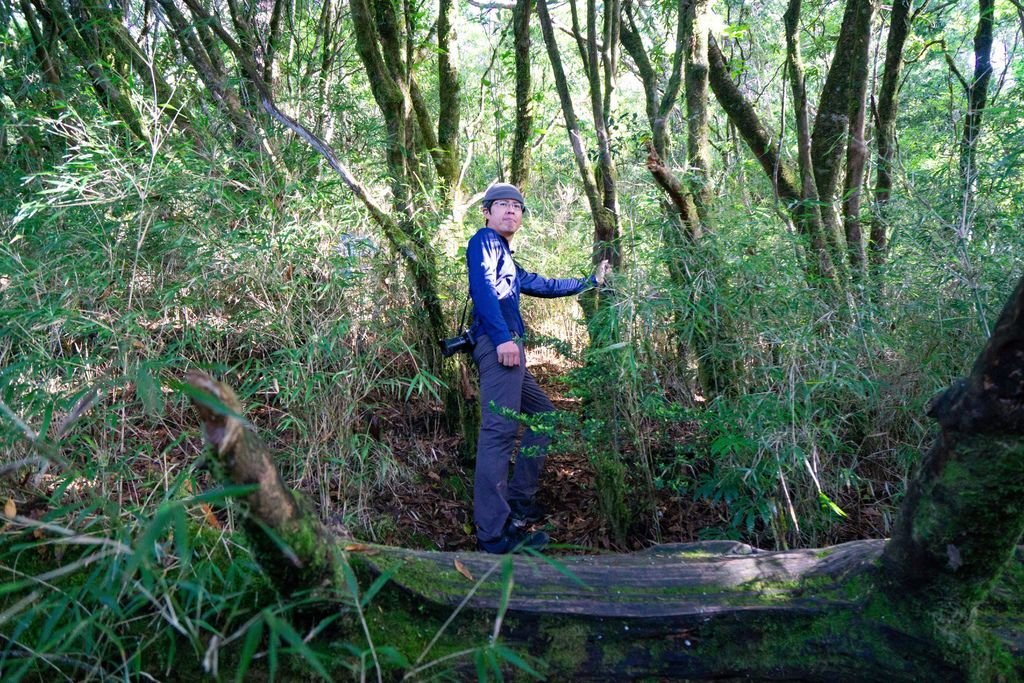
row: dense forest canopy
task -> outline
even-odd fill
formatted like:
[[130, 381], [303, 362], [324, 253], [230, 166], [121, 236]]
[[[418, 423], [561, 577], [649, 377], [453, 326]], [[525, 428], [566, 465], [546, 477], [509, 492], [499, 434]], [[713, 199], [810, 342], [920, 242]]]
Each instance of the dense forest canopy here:
[[[241, 677], [250, 666], [322, 673], [417, 668], [414, 652], [316, 640], [334, 617], [310, 625], [298, 616], [303, 599], [273, 593], [239, 533], [242, 488], [219, 488], [189, 408], [185, 371], [203, 369], [234, 387], [288, 486], [306, 494], [321, 518], [369, 541], [440, 551], [472, 548], [472, 456], [478, 418], [472, 362], [441, 357], [436, 341], [456, 333], [466, 296], [464, 243], [480, 224], [480, 196], [496, 180], [523, 187], [529, 211], [515, 254], [531, 271], [582, 277], [606, 257], [616, 266], [610, 286], [574, 301], [530, 300], [524, 307], [537, 374], [560, 399], [548, 496], [563, 508], [552, 535], [582, 552], [637, 550], [658, 543], [727, 538], [778, 551], [891, 536], [909, 476], [936, 434], [925, 415], [929, 399], [970, 368], [1021, 273], [1024, 7], [1015, 0], [769, 1], [386, 1], [10, 0], [0, 5], [0, 471], [6, 521], [0, 547], [0, 671], [11, 680], [53, 669], [70, 678], [170, 676], [176, 666]], [[486, 645], [486, 634], [467, 643], [481, 666], [518, 665], [515, 654]]]

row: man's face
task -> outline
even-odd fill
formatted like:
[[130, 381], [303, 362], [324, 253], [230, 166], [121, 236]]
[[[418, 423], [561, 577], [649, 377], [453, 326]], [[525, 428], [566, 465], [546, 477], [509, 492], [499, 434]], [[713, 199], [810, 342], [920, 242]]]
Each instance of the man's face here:
[[511, 199], [500, 199], [492, 202], [490, 209], [483, 209], [483, 214], [485, 218], [485, 225], [493, 229], [509, 241], [521, 226], [523, 217], [523, 206], [518, 201]]

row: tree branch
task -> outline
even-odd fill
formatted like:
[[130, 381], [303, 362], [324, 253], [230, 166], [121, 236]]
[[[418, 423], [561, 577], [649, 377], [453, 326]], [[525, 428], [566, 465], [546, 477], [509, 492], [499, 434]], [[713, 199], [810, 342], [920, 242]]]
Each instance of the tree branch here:
[[963, 75], [961, 73], [952, 57], [949, 53], [944, 51], [945, 60], [950, 69], [950, 70], [959, 82], [965, 93], [965, 94], [969, 95], [970, 91], [970, 86]]
[[514, 10], [516, 5], [514, 2], [501, 2], [497, 1], [491, 2], [482, 2], [479, 0], [467, 0], [468, 4], [481, 9]]
[[693, 214], [686, 190], [678, 180], [664, 164], [657, 152], [652, 142], [649, 146], [649, 152], [646, 163], [646, 167], [658, 185], [666, 194], [679, 216], [685, 224], [689, 225]]
[[801, 195], [790, 168], [780, 159], [777, 145], [771, 141], [771, 134], [763, 125], [753, 107], [732, 80], [723, 54], [712, 35], [709, 39], [709, 83], [719, 103], [737, 129], [767, 175], [778, 196], [787, 203], [800, 201]]

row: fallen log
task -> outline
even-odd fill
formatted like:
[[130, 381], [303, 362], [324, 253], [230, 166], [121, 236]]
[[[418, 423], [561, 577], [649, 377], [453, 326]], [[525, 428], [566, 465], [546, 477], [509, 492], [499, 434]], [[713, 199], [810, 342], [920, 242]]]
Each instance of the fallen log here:
[[[992, 666], [977, 668], [978, 677], [963, 668], [964, 656], [936, 643], [932, 633], [916, 615], [906, 613], [876, 589], [878, 563], [886, 541], [866, 540], [826, 548], [766, 553], [732, 541], [664, 545], [633, 554], [544, 557], [522, 556], [498, 558], [478, 553], [446, 553], [375, 547], [365, 560], [378, 570], [392, 572], [391, 583], [403, 591], [405, 600], [392, 603], [415, 618], [441, 618], [458, 608], [469, 611], [462, 633], [485, 634], [507, 594], [508, 604], [501, 631], [502, 641], [545, 662], [547, 674], [556, 680], [628, 678], [737, 678], [834, 681], [991, 679]], [[1002, 638], [1004, 651], [1019, 655], [1023, 630], [1017, 619], [1024, 573], [1024, 552], [1019, 552], [1014, 572], [1000, 588], [1015, 604], [986, 611], [986, 632]]]
[[768, 553], [730, 542], [661, 546], [630, 555], [497, 557], [476, 553], [443, 553], [368, 546], [331, 532], [281, 480], [264, 445], [245, 422], [239, 402], [229, 388], [195, 372], [186, 379], [206, 400], [197, 402], [206, 435], [229, 479], [257, 487], [247, 498], [251, 514], [245, 530], [258, 560], [282, 592], [313, 588], [328, 598], [351, 602], [352, 568], [366, 581], [387, 575], [391, 589], [382, 594], [388, 610], [367, 618], [378, 633], [414, 638], [413, 652], [447, 627], [455, 639], [477, 640], [489, 633], [537, 659], [539, 670], [556, 679], [627, 677], [834, 680], [996, 680], [1022, 677], [1024, 578], [1020, 550], [1010, 563], [1024, 528], [1024, 350], [1024, 279], [1018, 285], [970, 375], [939, 397], [930, 411], [943, 430], [912, 481], [892, 541], [861, 541], [824, 549]]

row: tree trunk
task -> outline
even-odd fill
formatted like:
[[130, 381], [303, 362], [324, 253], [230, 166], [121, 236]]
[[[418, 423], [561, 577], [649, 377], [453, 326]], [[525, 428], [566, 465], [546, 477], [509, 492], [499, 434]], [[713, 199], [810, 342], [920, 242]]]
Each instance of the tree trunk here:
[[272, 88], [276, 87], [277, 81], [276, 59], [280, 41], [283, 15], [289, 13], [290, 5], [286, 0], [274, 0], [273, 8], [269, 23], [263, 74], [264, 81]]
[[716, 99], [752, 152], [773, 186], [777, 197], [788, 205], [800, 201], [802, 197], [799, 184], [792, 169], [780, 157], [777, 143], [773, 142], [774, 136], [762, 123], [756, 111], [733, 81], [728, 66], [717, 43], [712, 36], [709, 40], [709, 82]]
[[818, 110], [811, 135], [811, 152], [816, 190], [822, 206], [822, 221], [825, 228], [824, 234], [838, 276], [844, 275], [846, 250], [843, 246], [845, 240], [836, 207], [838, 183], [843, 169], [841, 165], [850, 128], [850, 112], [855, 93], [865, 86], [859, 79], [866, 79], [867, 69], [858, 70], [862, 58], [866, 64], [869, 32], [873, 7], [870, 0], [847, 0], [843, 20], [830, 67], [820, 96]]
[[869, 241], [869, 264], [874, 274], [872, 278], [876, 293], [881, 291], [879, 267], [884, 264], [888, 248], [887, 210], [892, 188], [892, 168], [896, 150], [896, 117], [898, 106], [898, 93], [902, 71], [904, 47], [911, 28], [911, 0], [897, 0], [893, 3], [887, 40], [884, 71], [876, 111], [875, 134], [878, 152], [874, 198], [875, 203]]
[[958, 381], [931, 402], [927, 414], [938, 422], [942, 432], [910, 484], [892, 538], [883, 555], [885, 585], [891, 599], [907, 601], [938, 629], [954, 629], [971, 625], [974, 612], [1005, 565], [1024, 530], [1024, 479], [1019, 475], [1024, 464], [1024, 446], [1020, 438], [1024, 431], [1024, 278], [1004, 308], [989, 339], [967, 378]]
[[188, 5], [193, 17], [191, 21], [182, 14], [174, 0], [158, 0], [171, 27], [183, 56], [193, 67], [217, 104], [241, 136], [254, 144], [259, 137], [256, 121], [243, 105], [237, 93], [230, 85], [220, 53], [221, 49], [212, 35], [211, 28], [205, 20], [206, 12], [199, 5]]
[[[378, 573], [391, 570], [394, 587], [408, 598], [394, 600], [384, 620], [403, 621], [405, 613], [433, 615], [437, 623], [468, 598], [461, 620], [463, 644], [469, 633], [482, 638], [494, 631], [494, 614], [501, 614], [500, 643], [537, 658], [536, 668], [551, 680], [707, 680], [918, 681], [993, 680], [1001, 673], [987, 659], [995, 649], [991, 644], [979, 648], [973, 662], [963, 659], [963, 650], [951, 651], [899, 611], [891, 609], [872, 587], [884, 541], [860, 541], [829, 548], [765, 553], [733, 541], [664, 545], [627, 555], [560, 557], [550, 564], [531, 557], [496, 558], [474, 553], [433, 553], [374, 547], [364, 560]], [[1012, 614], [994, 612], [984, 634], [997, 634], [1012, 642], [1023, 634]], [[511, 589], [507, 612], [500, 611], [504, 594]], [[456, 560], [474, 581], [457, 571]]]
[[135, 138], [148, 143], [148, 136], [144, 129], [139, 115], [129, 99], [122, 93], [102, 67], [103, 60], [90, 46], [79, 31], [77, 24], [68, 13], [61, 0], [33, 0], [40, 12], [45, 12], [57, 28], [60, 35], [70, 51], [81, 64], [90, 77], [97, 98], [100, 104], [112, 117], [121, 122]]
[[[424, 332], [418, 335], [418, 348], [435, 376], [441, 377], [443, 368], [436, 341], [447, 335], [436, 279], [436, 256], [414, 222], [407, 176], [392, 179], [397, 196], [393, 197], [394, 213], [387, 212], [372, 199], [367, 191], [340, 161], [332, 149], [305, 126], [281, 112], [274, 103], [269, 85], [263, 81], [261, 71], [252, 58], [224, 29], [217, 18], [209, 15], [193, 0], [185, 0], [191, 10], [203, 24], [213, 30], [235, 57], [242, 71], [257, 92], [269, 114], [298, 135], [325, 158], [349, 188], [364, 205], [389, 242], [402, 259], [411, 277], [422, 313], [421, 322]], [[399, 128], [405, 125], [404, 113], [408, 100], [390, 77], [390, 72], [370, 35], [357, 40], [363, 62], [376, 69], [371, 74], [375, 97], [379, 95], [392, 114], [399, 113], [389, 121]], [[405, 168], [406, 158], [397, 159], [406, 148], [407, 137], [401, 135], [390, 141], [389, 156], [393, 171]], [[366, 2], [352, 2], [353, 16], [369, 10]], [[362, 24], [364, 29], [376, 26], [371, 22]], [[360, 14], [360, 21], [369, 22], [369, 18]], [[458, 389], [450, 386], [447, 391], [454, 392]], [[160, 0], [172, 5], [172, 0]]]
[[335, 80], [332, 75], [333, 67], [340, 53], [341, 35], [339, 28], [341, 13], [332, 0], [323, 0], [316, 31], [317, 35], [313, 52], [319, 54], [318, 58], [310, 59], [302, 78], [303, 85], [316, 77], [316, 96], [315, 115], [313, 127], [317, 134], [330, 138], [329, 131], [325, 130], [329, 120], [329, 102], [328, 95]]
[[[685, 306], [679, 306], [677, 325], [681, 327], [693, 326], [693, 349], [697, 365], [699, 383], [706, 399], [739, 390], [741, 383], [741, 363], [730, 349], [736, 348], [730, 339], [730, 323], [728, 313], [718, 302], [722, 286], [717, 279], [719, 261], [714, 242], [702, 240], [709, 229], [708, 218], [713, 192], [711, 172], [708, 101], [709, 65], [708, 1], [704, 0], [690, 0], [678, 9], [685, 14], [681, 23], [683, 39], [681, 47], [685, 50], [685, 92], [687, 115], [687, 149], [688, 159], [687, 180], [693, 209], [687, 222], [690, 249], [678, 251], [678, 256], [691, 261], [681, 270], [687, 274], [684, 290], [690, 299]], [[682, 311], [701, 311], [697, 315]]]
[[[912, 479], [891, 541], [859, 541], [825, 549], [765, 553], [731, 542], [659, 546], [631, 555], [568, 556], [544, 563], [531, 556], [496, 557], [478, 553], [439, 553], [366, 546], [332, 535], [281, 481], [264, 446], [241, 416], [242, 408], [229, 389], [196, 372], [186, 376], [217, 459], [230, 481], [258, 485], [247, 499], [253, 522], [244, 526], [257, 557], [282, 592], [311, 588], [328, 600], [352, 600], [344, 581], [349, 561], [375, 575], [387, 573], [394, 588], [380, 625], [412, 618], [440, 623], [452, 609], [464, 611], [460, 641], [478, 629], [542, 659], [542, 671], [553, 678], [610, 677], [756, 678], [818, 680], [992, 680], [1024, 674], [1020, 659], [1010, 671], [1007, 654], [993, 635], [1019, 650], [1024, 634], [1017, 616], [1024, 603], [1019, 561], [1006, 572], [1024, 530], [1024, 482], [1019, 475], [1024, 457], [1024, 286], [1022, 278], [970, 374], [936, 399], [928, 413], [939, 422], [943, 433]], [[986, 612], [984, 600], [1005, 573], [1001, 608]], [[438, 631], [433, 626], [422, 631], [426, 640]]]
[[457, 39], [454, 26], [455, 4], [453, 0], [440, 0], [437, 28], [439, 110], [437, 129], [438, 146], [441, 151], [441, 160], [437, 165], [437, 174], [441, 181], [443, 191], [449, 205], [457, 188], [460, 170], [459, 137], [461, 104], [458, 71]]
[[161, 70], [145, 54], [139, 45], [123, 25], [122, 19], [100, 2], [90, 0], [82, 4], [81, 9], [86, 15], [86, 20], [95, 24], [97, 30], [105, 38], [105, 44], [110, 51], [117, 54], [132, 67], [140, 82], [152, 87], [152, 97], [158, 109], [172, 124], [191, 137], [194, 142], [200, 142], [191, 127], [189, 112], [178, 94], [167, 82]]
[[794, 208], [794, 222], [808, 241], [812, 257], [809, 263], [812, 277], [822, 278], [835, 284], [837, 276], [833, 250], [829, 248], [825, 224], [822, 215], [823, 209], [815, 179], [815, 167], [802, 56], [799, 39], [801, 0], [790, 0], [784, 16], [787, 50], [787, 67], [792, 89], [794, 114], [796, 121], [799, 172], [800, 176], [800, 201]]
[[194, 391], [194, 402], [203, 424], [204, 436], [220, 466], [223, 478], [235, 484], [254, 485], [255, 489], [246, 499], [248, 510], [243, 526], [255, 557], [278, 590], [287, 595], [296, 591], [316, 587], [341, 595], [348, 593], [343, 573], [345, 555], [341, 550], [342, 540], [320, 522], [308, 501], [285, 486], [273, 463], [272, 455], [263, 443], [243, 421], [241, 404], [231, 389], [201, 373], [190, 370], [185, 379]]
[[812, 286], [820, 288], [822, 279], [834, 293], [840, 289], [832, 256], [826, 244], [813, 177], [807, 119], [800, 112], [806, 113], [806, 98], [803, 87], [802, 68], [795, 32], [799, 13], [799, 0], [791, 0], [790, 7], [785, 16], [787, 35], [793, 32], [793, 39], [787, 39], [787, 62], [792, 73], [798, 133], [799, 181], [793, 169], [781, 158], [777, 144], [772, 142], [773, 134], [764, 127], [753, 107], [733, 81], [721, 50], [712, 37], [709, 42], [710, 85], [719, 103], [766, 173], [779, 199], [811, 249], [804, 267]]
[[19, 0], [19, 4], [32, 40], [35, 55], [40, 67], [41, 74], [45, 82], [51, 86], [58, 86], [61, 81], [61, 71], [58, 59], [53, 53], [53, 44], [45, 39], [36, 17], [30, 0]]
[[[596, 4], [591, 0], [588, 4], [588, 34], [585, 40], [578, 30], [574, 2], [569, 2], [574, 14], [573, 22], [584, 67], [588, 79], [591, 105], [598, 137], [598, 154], [600, 174], [595, 174], [584, 146], [553, 26], [546, 0], [537, 0], [537, 12], [549, 57], [562, 110], [574, 155], [588, 201], [594, 225], [594, 241], [593, 260], [595, 264], [607, 258], [615, 268], [621, 265], [621, 253], [619, 241], [618, 209], [614, 162], [611, 155], [605, 96], [601, 90], [614, 88], [611, 82], [601, 83], [601, 73], [607, 73], [603, 65], [614, 61], [607, 45], [599, 56], [597, 49], [596, 22]], [[606, 30], [608, 21], [619, 21], [614, 17], [606, 17]]]
[[[647, 164], [647, 168], [658, 186], [665, 192], [665, 207], [671, 221], [680, 222], [681, 226], [690, 226], [697, 217], [697, 209], [691, 194], [685, 190], [666, 165], [668, 157], [669, 139], [668, 119], [674, 109], [681, 88], [683, 63], [688, 51], [681, 48], [689, 42], [687, 36], [692, 33], [692, 16], [687, 12], [688, 0], [679, 0], [676, 9], [677, 15], [676, 44], [681, 47], [674, 52], [670, 74], [666, 84], [660, 82], [637, 25], [635, 17], [636, 8], [632, 2], [627, 2], [623, 9], [623, 20], [620, 33], [622, 45], [631, 57], [635, 65], [645, 93], [645, 106], [652, 137]], [[675, 249], [674, 242], [666, 242], [670, 252]]]
[[396, 213], [412, 218], [413, 210], [411, 203], [411, 168], [412, 151], [408, 146], [408, 127], [412, 106], [400, 63], [401, 59], [400, 42], [394, 33], [396, 29], [393, 11], [369, 0], [354, 0], [350, 3], [351, 17], [355, 29], [357, 50], [367, 74], [373, 96], [385, 121], [388, 137], [387, 161], [392, 187], [392, 199]]
[[[988, 89], [992, 74], [991, 55], [993, 43], [993, 34], [995, 7], [995, 0], [979, 0], [979, 18], [978, 27], [974, 37], [974, 71], [972, 79], [967, 85], [965, 93], [968, 101], [968, 110], [965, 118], [960, 153], [960, 174], [963, 191], [962, 199], [964, 216], [969, 214], [977, 184], [976, 152], [978, 139], [981, 129], [982, 117], [987, 101]], [[962, 221], [966, 231], [966, 219]]]
[[686, 52], [685, 81], [688, 138], [687, 149], [689, 166], [687, 175], [697, 214], [690, 230], [695, 240], [699, 240], [703, 231], [712, 195], [709, 131], [708, 92], [708, 0], [690, 0], [687, 4], [684, 25], [684, 48]]
[[532, 0], [517, 0], [513, 13], [513, 38], [515, 55], [516, 105], [516, 121], [510, 167], [510, 182], [526, 193], [529, 183], [531, 141], [533, 126], [533, 108], [532, 104], [530, 20]]
[[864, 239], [862, 233], [860, 215], [864, 177], [867, 158], [867, 146], [865, 140], [866, 103], [868, 87], [871, 28], [874, 7], [870, 0], [862, 4], [857, 14], [853, 42], [851, 49], [849, 108], [849, 131], [846, 153], [846, 170], [842, 197], [844, 233], [849, 267], [854, 283], [861, 284], [867, 279], [867, 263]]
[[[6, 89], [17, 108], [24, 106], [31, 111], [45, 111], [51, 119], [60, 118], [63, 107], [61, 103], [64, 99], [61, 83], [64, 68], [59, 52], [58, 31], [44, 10], [36, 11], [29, 0], [19, 0], [19, 5], [40, 74], [45, 87], [28, 87], [30, 75], [27, 69], [22, 77], [24, 85]], [[47, 152], [52, 139], [43, 132], [45, 125], [37, 116], [35, 123], [24, 122], [19, 126], [22, 143], [17, 147], [23, 159], [35, 162], [24, 167], [26, 171], [33, 165], [46, 165], [51, 157]], [[5, 154], [9, 151], [7, 127], [12, 120], [5, 106], [3, 128], [0, 132], [0, 148]], [[21, 32], [13, 26], [9, 29], [17, 41]], [[8, 14], [7, 22], [13, 18]], [[14, 8], [8, 7], [8, 13]]]
[[[657, 76], [636, 24], [635, 15], [636, 8], [632, 2], [627, 2], [623, 7], [623, 20], [620, 33], [622, 45], [633, 59], [640, 77], [645, 93], [645, 106], [652, 134], [652, 143], [655, 154], [659, 159], [666, 159], [669, 145], [668, 118], [675, 106], [682, 82], [682, 68], [686, 52], [680, 48], [674, 52], [670, 74], [663, 88], [659, 84]], [[687, 23], [687, 8], [689, 0], [679, 0], [676, 7], [677, 26], [676, 31], [676, 44], [682, 46], [686, 43]], [[663, 91], [659, 100], [659, 90]]]
[[598, 145], [598, 173], [601, 201], [601, 211], [593, 217], [595, 225], [593, 263], [597, 264], [607, 259], [616, 267], [621, 266], [621, 251], [619, 241], [619, 211], [617, 191], [617, 170], [612, 156], [609, 119], [611, 115], [619, 39], [618, 23], [620, 14], [618, 0], [605, 0], [603, 19], [603, 47], [599, 48], [597, 19], [598, 13], [596, 0], [587, 0], [587, 41], [588, 58], [585, 65], [590, 85], [591, 107]]

